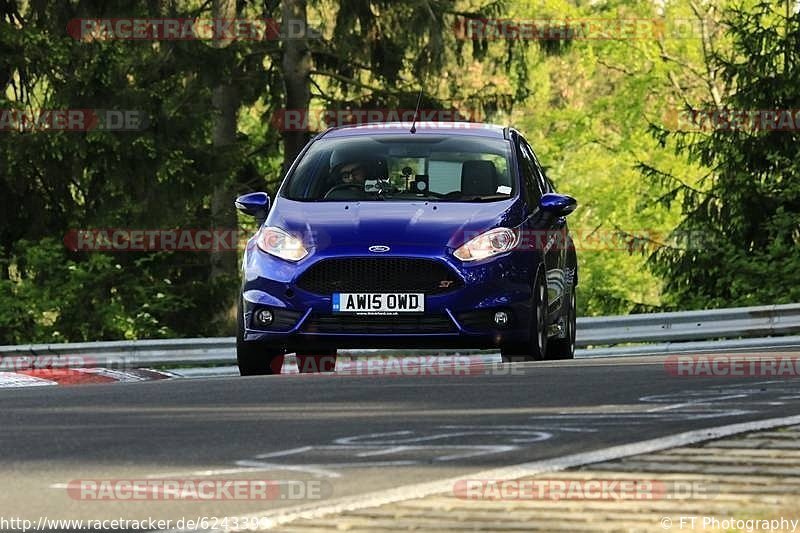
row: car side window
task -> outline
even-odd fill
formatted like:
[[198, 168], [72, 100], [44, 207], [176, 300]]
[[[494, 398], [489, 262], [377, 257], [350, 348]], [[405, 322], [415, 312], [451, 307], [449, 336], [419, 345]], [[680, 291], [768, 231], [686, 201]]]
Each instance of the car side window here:
[[542, 179], [536, 164], [533, 153], [525, 140], [520, 137], [519, 142], [519, 153], [521, 154], [520, 161], [522, 162], [523, 172], [525, 179], [525, 187], [528, 191], [528, 204], [532, 206], [538, 206], [540, 197], [548, 190], [542, 186]]
[[532, 208], [538, 204], [541, 193], [537, 183], [535, 165], [529, 154], [524, 149], [524, 141], [518, 137], [517, 148], [517, 153], [524, 183], [523, 184], [526, 202]]
[[533, 165], [534, 173], [537, 185], [542, 194], [553, 191], [550, 188], [547, 179], [542, 168], [531, 147], [526, 141], [522, 140], [523, 151], [527, 153], [528, 157]]

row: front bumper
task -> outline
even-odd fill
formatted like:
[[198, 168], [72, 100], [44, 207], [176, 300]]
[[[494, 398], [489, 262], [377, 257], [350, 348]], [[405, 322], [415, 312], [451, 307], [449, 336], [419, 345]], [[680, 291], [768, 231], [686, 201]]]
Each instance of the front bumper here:
[[[245, 340], [268, 342], [291, 351], [300, 346], [306, 349], [345, 348], [432, 348], [447, 347], [491, 348], [506, 343], [526, 340], [529, 334], [532, 288], [537, 258], [529, 252], [513, 252], [473, 264], [461, 262], [445, 254], [418, 254], [406, 253], [387, 256], [441, 261], [454, 271], [463, 282], [462, 286], [444, 293], [426, 295], [424, 315], [402, 315], [374, 317], [342, 316], [332, 314], [332, 296], [305, 292], [296, 284], [301, 275], [317, 261], [341, 256], [314, 257], [294, 264], [273, 257], [250, 247], [245, 255], [243, 297]], [[253, 312], [262, 307], [269, 307], [275, 318], [269, 327], [258, 327], [252, 322]], [[494, 313], [501, 310], [509, 312], [512, 319], [505, 327], [495, 326], [492, 320]]]

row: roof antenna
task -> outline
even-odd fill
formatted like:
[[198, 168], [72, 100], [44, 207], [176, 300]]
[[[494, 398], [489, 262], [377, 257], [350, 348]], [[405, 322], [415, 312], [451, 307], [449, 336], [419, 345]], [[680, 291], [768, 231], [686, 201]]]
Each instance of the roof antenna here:
[[419, 93], [416, 105], [414, 116], [410, 130], [410, 133], [415, 134], [416, 132], [416, 126], [415, 126], [417, 119], [422, 96], [423, 92], [423, 88], [421, 86]]

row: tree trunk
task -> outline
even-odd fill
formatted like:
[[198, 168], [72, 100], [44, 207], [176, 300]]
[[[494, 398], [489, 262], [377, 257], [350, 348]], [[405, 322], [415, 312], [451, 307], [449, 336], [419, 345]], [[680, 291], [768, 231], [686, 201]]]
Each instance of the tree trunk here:
[[[236, 229], [237, 219], [233, 204], [233, 189], [232, 184], [233, 176], [229, 175], [231, 166], [224, 162], [229, 160], [227, 149], [236, 143], [237, 115], [239, 104], [239, 97], [235, 87], [226, 80], [222, 80], [213, 90], [212, 102], [215, 112], [213, 135], [213, 149], [222, 164], [215, 166], [217, 181], [212, 192], [211, 207], [211, 226], [218, 230]], [[231, 251], [212, 251], [210, 277], [215, 278], [221, 275], [236, 275], [237, 254]], [[236, 0], [213, 0], [213, 18], [218, 19], [236, 19]], [[214, 39], [211, 44], [216, 48], [222, 48], [229, 45], [231, 41]]]
[[[310, 100], [310, 86], [311, 56], [307, 40], [291, 37], [284, 40], [282, 64], [286, 95], [286, 110], [298, 110], [307, 118]], [[309, 139], [308, 131], [283, 131], [284, 156], [283, 163], [283, 171], [286, 171]], [[285, 33], [291, 20], [295, 24], [302, 23], [303, 28], [307, 28], [307, 0], [283, 0], [282, 7], [282, 28]]]

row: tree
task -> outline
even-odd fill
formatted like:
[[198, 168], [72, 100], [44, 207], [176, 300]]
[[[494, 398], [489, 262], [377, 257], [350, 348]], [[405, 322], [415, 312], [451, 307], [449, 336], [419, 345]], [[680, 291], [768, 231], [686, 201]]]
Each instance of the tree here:
[[[560, 192], [576, 196], [579, 206], [568, 222], [578, 249], [579, 275], [578, 307], [580, 315], [602, 315], [663, 310], [660, 278], [647, 267], [648, 252], [663, 242], [679, 221], [679, 208], [654, 202], [661, 192], [660, 185], [642, 179], [637, 166], [642, 162], [677, 173], [690, 183], [697, 171], [681, 156], [664, 149], [657, 140], [647, 135], [649, 122], [660, 120], [673, 107], [671, 76], [682, 81], [691, 74], [681, 64], [693, 63], [701, 54], [702, 41], [695, 38], [673, 38], [674, 20], [693, 20], [695, 16], [684, 2], [665, 2], [663, 6], [648, 0], [575, 4], [567, 0], [519, 2], [509, 16], [525, 20], [571, 21], [576, 25], [583, 21], [627, 21], [651, 22], [647, 29], [664, 28], [664, 33], [653, 32], [634, 38], [581, 38], [577, 30], [560, 45], [552, 43], [540, 53], [529, 53], [530, 95], [517, 103], [509, 121], [525, 133]], [[698, 88], [687, 84], [686, 95], [691, 98], [700, 93]], [[661, 61], [662, 45], [676, 61]]]
[[[286, 108], [307, 114], [312, 104], [322, 105], [329, 109], [413, 109], [420, 89], [424, 90], [423, 108], [446, 109], [462, 106], [465, 114], [489, 114], [501, 109], [509, 111], [513, 105], [514, 95], [508, 86], [493, 83], [490, 76], [506, 77], [509, 70], [524, 65], [521, 43], [513, 41], [504, 42], [506, 53], [498, 62], [494, 56], [489, 62], [487, 38], [474, 39], [471, 50], [465, 49], [465, 41], [459, 39], [455, 29], [458, 20], [497, 16], [506, 4], [502, 1], [488, 2], [471, 9], [462, 9], [464, 3], [456, 0], [414, 0], [410, 2], [398, 2], [394, 0], [315, 0], [307, 4], [306, 0], [283, 0], [283, 16], [306, 22], [318, 19], [320, 34], [317, 38], [285, 40], [282, 49], [282, 71]], [[493, 66], [480, 87], [471, 93], [465, 91], [463, 72], [472, 60], [483, 61]], [[284, 131], [282, 136], [284, 148], [284, 169], [288, 167], [310, 136], [307, 131]], [[516, 87], [525, 87], [524, 69], [522, 69]], [[328, 22], [331, 13], [335, 13], [332, 24]]]
[[[299, 110], [307, 113], [311, 100], [311, 55], [307, 39], [289, 38], [283, 44], [283, 56], [281, 62], [285, 91], [285, 110]], [[307, 131], [287, 131], [283, 132], [284, 169], [288, 169], [291, 163], [308, 141], [309, 135]], [[308, 26], [307, 7], [307, 0], [282, 0], [282, 19], [285, 25], [291, 20], [300, 22], [304, 28]]]
[[[228, 0], [155, 3], [145, 0], [130, 2], [30, 2], [0, 1], [0, 109], [134, 109], [147, 116], [148, 126], [137, 132], [3, 132], [0, 136], [0, 204], [0, 343], [42, 342], [230, 334], [232, 326], [220, 313], [234, 307], [238, 253], [134, 252], [91, 252], [66, 249], [61, 240], [70, 230], [93, 228], [153, 229], [231, 227], [237, 222], [232, 202], [234, 192], [275, 187], [281, 156], [290, 161], [309, 133], [285, 134], [286, 148], [281, 154], [280, 133], [270, 126], [269, 118], [276, 109], [308, 105], [308, 94], [333, 106], [411, 106], [421, 82], [408, 73], [433, 73], [446, 62], [437, 55], [443, 39], [452, 39], [449, 15], [439, 11], [455, 3], [441, 0], [410, 5], [385, 1], [318, 0], [309, 8], [303, 0], [253, 2]], [[323, 39], [215, 42], [173, 41], [75, 40], [65, 32], [69, 21], [76, 18], [155, 17], [184, 17], [302, 18], [308, 9], [316, 16], [323, 12], [338, 13]], [[420, 31], [408, 31], [399, 21], [418, 22]], [[435, 90], [427, 100], [439, 106]]]
[[[0, 108], [34, 112], [41, 109], [124, 109], [141, 111], [150, 122], [142, 131], [120, 132], [94, 130], [81, 132], [13, 131], [0, 133], [0, 186], [3, 190], [0, 212], [0, 253], [4, 262], [0, 277], [0, 344], [210, 334], [219, 334], [212, 319], [235, 292], [235, 268], [226, 278], [211, 276], [210, 254], [178, 252], [92, 252], [68, 250], [62, 240], [69, 230], [92, 228], [207, 228], [212, 224], [211, 208], [215, 177], [211, 170], [225, 154], [227, 175], [238, 176], [246, 166], [247, 142], [213, 150], [212, 90], [227, 59], [221, 52], [196, 41], [137, 42], [100, 39], [81, 41], [66, 35], [67, 22], [74, 18], [176, 16], [173, 3], [157, 10], [151, 2], [137, 2], [121, 8], [103, 2], [2, 3], [0, 20], [0, 82]], [[244, 104], [253, 101], [254, 87], [264, 87], [262, 70], [252, 69], [237, 79]]]
[[[697, 187], [666, 177], [671, 186], [666, 198], [672, 201], [680, 199], [683, 218], [676, 231], [679, 235], [692, 237], [681, 247], [662, 247], [653, 253], [651, 260], [655, 270], [665, 278], [667, 295], [674, 304], [686, 308], [783, 303], [798, 300], [800, 291], [797, 281], [800, 270], [800, 162], [797, 157], [799, 135], [797, 125], [777, 130], [759, 111], [776, 112], [799, 109], [800, 99], [800, 16], [788, 1], [784, 5], [761, 1], [751, 7], [740, 4], [725, 11], [726, 32], [733, 43], [731, 49], [713, 50], [708, 57], [709, 69], [726, 89], [716, 98], [709, 98], [696, 106], [687, 105], [686, 116], [696, 119], [689, 130], [654, 128], [654, 134], [663, 142], [675, 140], [678, 153], [711, 170]], [[729, 113], [746, 113], [750, 122], [742, 127], [717, 127], [717, 120]], [[645, 174], [651, 178], [664, 179], [656, 170], [645, 168]]]
[[[237, 138], [237, 114], [240, 103], [238, 91], [232, 79], [235, 66], [229, 64], [235, 59], [235, 55], [225, 61], [226, 68], [220, 73], [220, 78], [213, 90], [212, 101], [215, 111], [213, 130], [213, 145], [215, 154], [222, 155], [215, 160], [214, 174], [217, 178], [212, 192], [211, 205], [212, 228], [231, 229], [236, 227], [236, 214], [231, 208], [231, 198], [233, 194], [232, 177], [229, 172], [230, 157], [225, 157], [226, 151], [235, 146]], [[210, 277], [215, 278], [221, 276], [230, 276], [236, 266], [236, 257], [227, 250], [212, 252]], [[212, 12], [214, 20], [231, 20], [237, 17], [236, 0], [214, 0]], [[212, 42], [213, 47], [225, 54], [225, 50], [233, 40], [218, 34]]]

